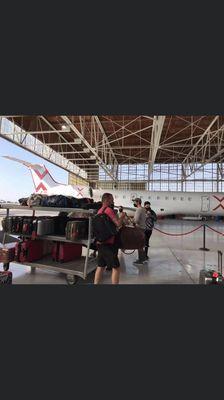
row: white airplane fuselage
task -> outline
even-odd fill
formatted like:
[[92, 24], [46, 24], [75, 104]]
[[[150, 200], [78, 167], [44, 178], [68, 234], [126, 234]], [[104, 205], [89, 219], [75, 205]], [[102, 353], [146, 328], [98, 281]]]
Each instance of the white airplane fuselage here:
[[133, 207], [133, 203], [132, 199], [139, 197], [142, 199], [142, 204], [148, 200], [151, 204], [151, 208], [159, 215], [169, 215], [176, 214], [185, 215], [218, 216], [224, 216], [224, 195], [221, 193], [192, 192], [150, 191], [135, 191], [127, 190], [123, 191], [117, 190], [112, 190], [108, 192], [113, 193], [115, 205], [120, 206], [121, 205], [128, 208]]
[[15, 161], [29, 168], [32, 176], [35, 192], [50, 195], [60, 195], [71, 196], [79, 198], [88, 197], [92, 197], [96, 201], [100, 201], [104, 192], [110, 192], [114, 197], [114, 202], [116, 207], [123, 206], [130, 215], [135, 211], [132, 200], [137, 197], [142, 199], [142, 205], [146, 201], [151, 202], [151, 208], [159, 215], [167, 215], [178, 214], [183, 215], [220, 216], [224, 216], [224, 193], [202, 192], [189, 192], [151, 191], [113, 190], [108, 189], [100, 190], [91, 190], [90, 187], [81, 185], [67, 185], [56, 182], [44, 165], [30, 163], [13, 157], [6, 156], [4, 157], [10, 160]]

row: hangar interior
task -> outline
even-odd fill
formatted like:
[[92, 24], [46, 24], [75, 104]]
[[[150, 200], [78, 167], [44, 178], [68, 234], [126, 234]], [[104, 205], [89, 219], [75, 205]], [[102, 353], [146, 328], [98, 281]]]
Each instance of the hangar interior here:
[[[0, 137], [12, 142], [69, 172], [69, 183], [89, 185], [94, 188], [110, 189], [162, 191], [201, 192], [224, 192], [223, 181], [223, 165], [224, 149], [223, 145], [224, 123], [224, 117], [219, 115], [208, 116], [174, 115], [161, 116], [147, 115], [60, 115], [56, 116], [44, 115], [9, 115], [0, 117]], [[190, 238], [186, 237], [179, 238], [163, 237], [157, 232], [153, 234], [151, 242], [151, 263], [141, 271], [132, 266], [132, 255], [128, 258], [122, 254], [123, 268], [126, 272], [122, 275], [123, 283], [195, 283], [199, 268], [204, 264], [216, 263], [216, 252], [222, 243], [222, 237], [212, 232], [208, 233], [208, 239], [213, 251], [208, 253], [198, 252], [201, 241], [201, 233], [197, 231]], [[199, 221], [162, 221], [160, 227], [169, 232], [187, 231], [196, 226]], [[107, 275], [104, 283], [109, 282]], [[165, 265], [169, 257], [170, 261]], [[219, 224], [218, 230], [222, 229]]]
[[70, 174], [69, 181], [73, 183], [82, 183], [89, 184], [93, 187], [129, 189], [153, 190], [223, 192], [223, 148], [224, 116], [144, 116], [140, 115], [68, 116], [22, 116], [5, 116], [1, 118], [0, 136], [19, 145], [28, 150], [67, 170]]

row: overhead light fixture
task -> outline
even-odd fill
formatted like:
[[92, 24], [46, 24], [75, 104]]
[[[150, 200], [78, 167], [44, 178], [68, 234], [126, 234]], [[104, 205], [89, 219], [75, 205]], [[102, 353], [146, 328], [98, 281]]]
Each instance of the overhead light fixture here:
[[67, 128], [67, 126], [63, 124], [62, 127], [63, 130], [66, 130]]

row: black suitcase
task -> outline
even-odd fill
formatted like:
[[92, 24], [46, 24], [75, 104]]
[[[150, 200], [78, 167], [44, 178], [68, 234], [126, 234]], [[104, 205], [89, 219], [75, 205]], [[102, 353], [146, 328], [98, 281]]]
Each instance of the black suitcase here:
[[12, 233], [13, 222], [13, 218], [15, 217], [5, 217], [4, 219], [3, 217], [2, 223], [2, 227], [4, 231], [8, 233]]
[[68, 216], [66, 215], [60, 215], [56, 217], [54, 217], [54, 232], [56, 235], [65, 236], [65, 231], [67, 223], [69, 220]]
[[84, 239], [88, 239], [88, 226], [89, 222], [88, 219], [83, 218], [82, 220], [81, 218], [79, 219], [73, 220], [68, 222], [66, 226], [66, 239], [72, 241], [80, 240]]
[[224, 279], [222, 273], [222, 254], [224, 254], [220, 251], [218, 251], [218, 270], [210, 269], [209, 270], [203, 269], [200, 271], [199, 278], [199, 284], [206, 285], [224, 285]]
[[24, 217], [12, 217], [14, 218], [13, 223], [13, 232], [11, 233], [22, 233], [23, 229], [23, 227]]

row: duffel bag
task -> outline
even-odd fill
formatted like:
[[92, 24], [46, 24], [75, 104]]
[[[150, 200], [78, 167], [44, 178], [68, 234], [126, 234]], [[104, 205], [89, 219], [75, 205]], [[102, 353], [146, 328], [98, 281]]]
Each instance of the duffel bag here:
[[52, 196], [48, 196], [44, 202], [45, 206], [52, 207], [63, 208], [67, 208], [68, 206], [68, 202], [69, 202], [67, 197], [62, 195], [50, 195]]
[[98, 202], [89, 203], [85, 204], [83, 208], [89, 210], [96, 210], [98, 211], [102, 206], [102, 202], [100, 201]]
[[145, 238], [144, 231], [139, 228], [135, 227], [127, 226], [125, 226], [120, 229], [116, 239], [118, 247], [125, 250], [129, 250], [142, 249], [145, 245]]
[[44, 196], [40, 194], [33, 194], [28, 198], [27, 203], [27, 204], [29, 207], [36, 206], [42, 206], [43, 198]]
[[28, 198], [29, 197], [25, 198], [21, 198], [18, 200], [21, 206], [27, 206], [28, 204], [27, 205]]

